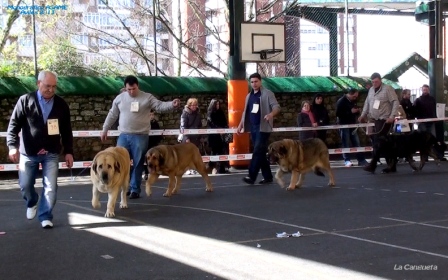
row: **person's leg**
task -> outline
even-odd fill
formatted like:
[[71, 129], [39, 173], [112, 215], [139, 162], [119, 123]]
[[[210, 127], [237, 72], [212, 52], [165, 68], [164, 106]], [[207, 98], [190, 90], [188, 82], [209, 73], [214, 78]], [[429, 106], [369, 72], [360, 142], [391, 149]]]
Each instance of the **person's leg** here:
[[19, 165], [19, 184], [21, 192], [23, 198], [26, 202], [26, 207], [29, 208], [36, 206], [38, 201], [39, 197], [35, 189], [35, 182], [37, 174], [39, 167], [39, 162], [37, 156], [30, 157], [25, 155], [20, 154]]
[[[130, 156], [130, 159], [133, 160], [132, 154], [128, 140], [128, 134], [124, 134], [122, 133], [117, 137], [117, 141], [116, 146], [126, 148]], [[135, 165], [131, 165], [130, 171], [132, 175], [132, 173], [134, 166]], [[131, 192], [131, 186], [130, 186], [128, 191], [127, 194], [128, 196]]]
[[50, 153], [49, 154], [41, 156], [42, 160], [42, 180], [43, 186], [41, 198], [38, 209], [38, 216], [40, 222], [47, 220], [52, 221], [53, 217], [52, 211], [56, 203], [57, 195], [57, 188], [58, 190], [57, 180], [59, 168], [59, 155]]
[[257, 148], [259, 148], [259, 145], [257, 146], [260, 136], [259, 126], [251, 126], [251, 140], [253, 144], [253, 149], [252, 158], [249, 165], [249, 176], [252, 181], [256, 181], [260, 168], [260, 164], [259, 159], [257, 156]]
[[133, 161], [133, 167], [131, 173], [130, 186], [131, 198], [135, 198], [131, 193], [141, 194], [141, 186], [142, 176], [144, 165], [144, 158], [147, 146], [148, 146], [148, 137], [145, 135], [128, 135], [128, 141], [130, 145], [131, 157]]
[[[350, 146], [350, 138], [349, 133], [350, 135], [350, 129], [348, 128], [343, 128], [339, 130], [341, 140], [342, 148], [349, 148]], [[350, 161], [350, 154], [348, 153], [343, 153], [343, 156], [344, 162]]]
[[[354, 133], [350, 133], [350, 137], [352, 145], [352, 147], [361, 147], [361, 146], [358, 134], [356, 132]], [[363, 165], [367, 164], [366, 163], [366, 161], [364, 153], [359, 152], [355, 155], [357, 156], [358, 164]]]
[[272, 170], [271, 172], [270, 164], [267, 157], [268, 141], [269, 141], [270, 133], [260, 132], [260, 136], [258, 141], [259, 145], [259, 147], [257, 147], [257, 156], [259, 159], [262, 175], [265, 181], [269, 182], [273, 180]]

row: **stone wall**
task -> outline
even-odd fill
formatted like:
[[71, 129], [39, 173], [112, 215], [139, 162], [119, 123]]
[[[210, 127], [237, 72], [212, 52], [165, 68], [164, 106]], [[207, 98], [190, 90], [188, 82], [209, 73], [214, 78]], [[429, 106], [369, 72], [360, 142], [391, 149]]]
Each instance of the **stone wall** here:
[[[110, 108], [114, 96], [64, 96], [71, 109], [73, 130], [100, 130]], [[276, 96], [282, 108], [282, 112], [274, 122], [274, 127], [289, 127], [296, 126], [297, 115], [300, 110], [302, 100], [312, 100], [314, 94], [281, 94], [277, 93]], [[97, 152], [107, 147], [115, 144], [116, 137], [112, 137], [105, 143], [101, 143], [99, 137], [88, 137], [84, 138], [74, 138], [74, 153], [75, 161], [87, 161], [92, 159]], [[5, 98], [0, 103], [0, 132], [6, 132], [10, 117], [18, 98]], [[179, 128], [181, 109], [177, 111], [168, 113], [158, 114], [157, 117], [162, 128], [169, 129], [174, 129]], [[203, 125], [206, 126], [206, 114], [207, 108], [212, 98], [218, 98], [223, 100], [223, 106], [227, 112], [227, 93], [216, 96], [201, 95], [197, 96], [202, 114], [203, 118]], [[332, 125], [336, 122], [335, 111], [335, 103], [342, 94], [326, 94], [324, 101], [329, 112]], [[330, 130], [327, 134], [328, 136], [327, 143], [330, 148], [335, 148], [340, 146], [340, 139], [336, 130]], [[6, 144], [6, 138], [0, 137], [0, 163], [9, 163], [8, 156], [8, 150]], [[271, 141], [287, 138], [297, 138], [297, 132], [283, 132], [271, 134]], [[176, 136], [165, 136], [163, 144], [172, 144], [176, 143]], [[159, 98], [164, 101], [169, 101], [178, 97], [168, 96], [164, 96]], [[362, 145], [368, 145], [364, 134], [360, 133]], [[181, 100], [183, 108], [188, 97], [186, 97]], [[362, 94], [360, 104], [365, 98], [365, 94]]]

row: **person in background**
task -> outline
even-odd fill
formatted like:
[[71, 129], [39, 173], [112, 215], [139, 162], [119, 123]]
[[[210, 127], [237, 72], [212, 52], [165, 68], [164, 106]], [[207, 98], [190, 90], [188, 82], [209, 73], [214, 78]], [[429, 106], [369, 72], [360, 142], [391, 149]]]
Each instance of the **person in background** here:
[[[150, 135], [148, 138], [148, 150], [158, 145], [159, 145], [163, 138], [163, 136], [161, 135]], [[158, 122], [155, 117], [155, 112], [154, 110], [150, 110], [149, 118], [151, 126], [151, 130], [160, 130], [160, 126]], [[147, 180], [149, 175], [149, 170], [147, 166], [144, 170], [144, 180]]]
[[[201, 144], [201, 135], [195, 134], [188, 135], [183, 133], [185, 129], [198, 129], [202, 127], [202, 123], [200, 111], [198, 107], [198, 100], [195, 98], [189, 98], [185, 106], [181, 115], [180, 131], [183, 136], [181, 142], [184, 143], [193, 143], [199, 148]], [[193, 175], [198, 173], [194, 170], [187, 170], [186, 175]]]
[[130, 187], [128, 194], [130, 199], [136, 199], [140, 197], [142, 176], [144, 168], [145, 156], [148, 145], [148, 134], [151, 128], [151, 124], [147, 121], [151, 110], [162, 112], [170, 111], [176, 108], [180, 105], [180, 99], [174, 99], [173, 101], [165, 102], [161, 101], [151, 94], [144, 92], [139, 89], [139, 83], [137, 77], [131, 75], [125, 78], [124, 83], [126, 90], [121, 93], [114, 99], [110, 110], [103, 125], [103, 129], [100, 137], [103, 142], [107, 140], [107, 133], [118, 118], [119, 122], [118, 129], [120, 133], [116, 145], [127, 149], [133, 162], [131, 170]]
[[[436, 118], [436, 101], [434, 97], [430, 95], [430, 87], [426, 84], [422, 86], [422, 95], [415, 100], [414, 104], [415, 112], [415, 116], [417, 119]], [[418, 124], [418, 131], [427, 131], [436, 136], [435, 129], [435, 122], [423, 122]]]
[[[303, 101], [301, 105], [301, 112], [299, 112], [297, 121], [298, 125], [298, 127], [317, 127], [318, 125], [312, 112], [311, 111], [310, 101]], [[305, 130], [303, 131], [299, 131], [299, 140], [302, 141], [311, 138], [315, 138], [316, 136], [316, 131], [314, 130]]]
[[[42, 227], [46, 229], [53, 228], [53, 215], [52, 211], [56, 203], [58, 186], [57, 182], [59, 167], [59, 155], [62, 151], [65, 156], [65, 162], [68, 168], [73, 167], [73, 136], [69, 106], [61, 97], [55, 94], [58, 79], [56, 73], [48, 71], [43, 71], [38, 74], [37, 85], [39, 90], [21, 96], [16, 104], [7, 129], [7, 143], [9, 150], [9, 157], [12, 162], [19, 163], [19, 183], [22, 196], [26, 202], [26, 216], [29, 220], [34, 219], [37, 213]], [[39, 163], [42, 167], [42, 191], [40, 199], [35, 189], [35, 182], [39, 169]]]
[[[207, 115], [207, 123], [209, 128], [228, 128], [228, 121], [226, 116], [224, 112], [220, 106], [220, 101], [216, 99], [212, 99], [209, 105]], [[223, 141], [222, 135], [218, 134], [209, 134], [208, 139], [209, 144], [211, 149], [212, 155], [223, 155], [227, 154], [227, 148], [228, 144]], [[214, 169], [211, 170], [213, 174], [220, 173], [218, 174], [223, 174], [227, 172], [226, 170], [229, 166], [229, 162], [220, 162], [216, 163], [211, 161], [209, 167]], [[218, 169], [216, 168], [216, 164], [218, 165]]]
[[253, 152], [249, 167], [249, 175], [243, 178], [244, 182], [251, 185], [255, 183], [259, 172], [261, 168], [263, 179], [258, 183], [263, 184], [268, 184], [273, 182], [273, 177], [267, 155], [268, 143], [270, 134], [273, 130], [273, 122], [274, 118], [281, 110], [280, 106], [273, 92], [263, 87], [260, 73], [252, 73], [249, 78], [252, 89], [251, 90], [246, 97], [244, 111], [240, 122], [237, 129], [237, 134], [241, 133], [247, 128], [251, 136], [251, 141], [253, 145]]
[[[357, 119], [360, 114], [360, 109], [356, 103], [359, 93], [357, 89], [350, 89], [346, 94], [337, 101], [336, 105], [336, 109], [337, 123], [341, 125], [348, 125], [357, 123]], [[342, 128], [339, 129], [342, 145], [343, 148], [360, 147], [360, 142], [358, 134], [356, 128]], [[356, 154], [358, 162], [358, 166], [366, 166], [368, 163], [365, 158], [364, 153], [359, 153]], [[349, 153], [343, 153], [343, 157], [346, 168], [352, 166]]]
[[[328, 111], [325, 106], [324, 102], [324, 98], [322, 94], [319, 93], [314, 96], [313, 101], [311, 107], [311, 111], [316, 121], [318, 126], [326, 126], [330, 124], [329, 114]], [[327, 130], [317, 130], [316, 133], [318, 138], [322, 140], [325, 144], [326, 142], [327, 134]]]
[[402, 92], [402, 98], [400, 102], [400, 104], [404, 111], [408, 120], [413, 120], [415, 117], [415, 109], [412, 103], [411, 98], [411, 91], [408, 89], [404, 89]]

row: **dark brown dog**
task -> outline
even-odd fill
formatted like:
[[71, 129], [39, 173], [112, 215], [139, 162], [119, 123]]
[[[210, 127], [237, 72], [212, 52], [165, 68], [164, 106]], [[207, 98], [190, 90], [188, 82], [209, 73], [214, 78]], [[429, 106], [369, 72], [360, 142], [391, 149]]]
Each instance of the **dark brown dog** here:
[[325, 175], [319, 169], [325, 169], [329, 176], [329, 186], [335, 186], [334, 176], [330, 165], [328, 148], [322, 140], [316, 138], [303, 141], [288, 139], [286, 139], [274, 142], [268, 146], [268, 152], [271, 162], [279, 164], [279, 168], [275, 176], [278, 183], [284, 189], [285, 184], [282, 178], [285, 172], [286, 173], [292, 172], [291, 180], [287, 190], [293, 190], [297, 187], [300, 188], [304, 180], [305, 174], [306, 173], [313, 170], [316, 175], [323, 176]]
[[150, 176], [146, 182], [146, 193], [149, 197], [152, 193], [151, 186], [158, 178], [161, 175], [169, 176], [169, 183], [167, 191], [164, 194], [165, 197], [169, 197], [179, 191], [182, 177], [186, 170], [193, 169], [197, 171], [204, 179], [206, 183], [206, 192], [213, 192], [213, 187], [208, 176], [205, 165], [203, 161], [198, 148], [193, 143], [182, 143], [184, 144], [168, 145], [161, 145], [151, 148], [146, 155], [146, 162], [149, 170]]

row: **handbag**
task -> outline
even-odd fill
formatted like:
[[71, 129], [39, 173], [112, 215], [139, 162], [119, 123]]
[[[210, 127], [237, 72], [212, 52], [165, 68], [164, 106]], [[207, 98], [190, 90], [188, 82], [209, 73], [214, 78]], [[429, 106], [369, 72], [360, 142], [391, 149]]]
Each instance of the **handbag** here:
[[221, 135], [223, 142], [228, 143], [232, 143], [233, 141], [233, 133], [226, 133]]

